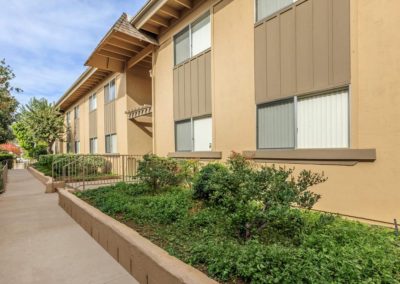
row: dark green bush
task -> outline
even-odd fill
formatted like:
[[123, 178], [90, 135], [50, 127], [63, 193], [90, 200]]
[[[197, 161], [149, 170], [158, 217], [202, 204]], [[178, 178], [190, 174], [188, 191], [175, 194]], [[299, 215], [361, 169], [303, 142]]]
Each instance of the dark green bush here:
[[177, 161], [173, 159], [160, 157], [152, 154], [148, 154], [143, 157], [143, 160], [139, 161], [138, 171], [137, 176], [139, 180], [147, 185], [154, 190], [158, 190], [165, 187], [176, 186], [182, 183], [184, 179], [184, 177]]
[[31, 157], [36, 160], [38, 160], [42, 155], [46, 155], [48, 154], [47, 150], [47, 146], [43, 144], [39, 144], [35, 146], [29, 151], [30, 158]]
[[0, 166], [4, 165], [4, 163], [8, 162], [8, 168], [11, 169], [12, 169], [13, 165], [13, 162], [15, 158], [13, 154], [5, 153], [0, 152]]
[[227, 167], [222, 164], [216, 163], [210, 163], [205, 166], [201, 169], [199, 174], [195, 180], [193, 187], [194, 193], [194, 198], [202, 200], [209, 202], [212, 196], [215, 196], [215, 193], [222, 191], [222, 186], [221, 182], [225, 177], [229, 175], [229, 171], [228, 171]]

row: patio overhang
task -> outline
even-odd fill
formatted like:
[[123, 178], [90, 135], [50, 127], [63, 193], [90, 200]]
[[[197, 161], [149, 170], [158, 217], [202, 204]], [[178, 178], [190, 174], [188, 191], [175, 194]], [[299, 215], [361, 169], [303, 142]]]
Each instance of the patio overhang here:
[[131, 24], [129, 16], [125, 13], [123, 13], [97, 46], [86, 62], [85, 65], [108, 71], [121, 73], [131, 68], [136, 67], [148, 70], [152, 68], [152, 53], [154, 47], [158, 45], [158, 41], [152, 36], [138, 30]]
[[86, 69], [81, 75], [64, 94], [59, 100], [56, 104], [60, 109], [62, 111], [64, 111], [70, 107], [85, 94], [90, 91], [100, 83], [112, 73], [111, 71], [103, 70], [91, 67]]

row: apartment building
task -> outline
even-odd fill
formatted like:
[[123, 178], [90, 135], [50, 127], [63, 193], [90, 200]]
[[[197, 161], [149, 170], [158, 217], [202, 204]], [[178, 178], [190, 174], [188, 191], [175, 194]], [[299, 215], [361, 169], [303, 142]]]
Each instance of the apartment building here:
[[[400, 37], [395, 28], [400, 22], [396, 12], [400, 7], [400, 2], [393, 0], [379, 1], [343, 0], [151, 0], [132, 18], [124, 17], [123, 29], [112, 28], [86, 62], [90, 70], [103, 74], [103, 78], [87, 87], [88, 76], [81, 77], [59, 102], [71, 127], [79, 120], [78, 135], [68, 147], [87, 153], [90, 149], [90, 128], [89, 97], [94, 93], [98, 94], [97, 105], [103, 108], [104, 86], [115, 78], [117, 110], [115, 116], [117, 148], [115, 152], [136, 154], [136, 144], [161, 156], [218, 160], [226, 159], [232, 151], [240, 152], [254, 161], [294, 168], [298, 171], [306, 169], [325, 173], [329, 180], [316, 189], [323, 197], [315, 208], [381, 223], [392, 223], [394, 218], [399, 218], [400, 192], [397, 181], [400, 135], [400, 127], [396, 120], [400, 101], [397, 93], [400, 88], [400, 54], [398, 50]], [[136, 136], [133, 132], [143, 130], [129, 118], [129, 108], [151, 106], [151, 136]], [[109, 123], [104, 110], [99, 108], [97, 115], [97, 147], [106, 149], [106, 135], [113, 134], [103, 126]], [[79, 104], [77, 119], [74, 109]], [[139, 83], [125, 84], [139, 79]]]

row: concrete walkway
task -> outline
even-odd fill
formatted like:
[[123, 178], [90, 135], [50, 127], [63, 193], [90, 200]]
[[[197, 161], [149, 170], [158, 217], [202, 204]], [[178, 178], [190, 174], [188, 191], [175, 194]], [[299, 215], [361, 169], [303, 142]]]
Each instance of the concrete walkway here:
[[44, 186], [38, 181], [26, 170], [9, 170], [9, 180], [6, 193], [0, 196], [0, 283], [20, 284], [31, 283], [45, 284], [50, 283], [67, 283], [82, 284], [91, 283], [95, 284], [100, 283], [115, 284], [138, 283], [99, 245], [72, 219], [58, 205], [58, 194], [44, 194]]

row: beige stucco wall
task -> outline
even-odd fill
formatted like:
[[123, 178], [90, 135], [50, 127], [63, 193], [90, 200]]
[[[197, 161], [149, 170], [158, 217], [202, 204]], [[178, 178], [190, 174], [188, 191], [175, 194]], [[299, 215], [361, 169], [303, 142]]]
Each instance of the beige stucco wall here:
[[[397, 165], [400, 155], [398, 148], [400, 141], [400, 124], [396, 123], [400, 106], [400, 98], [397, 93], [400, 89], [400, 35], [395, 28], [400, 22], [397, 12], [400, 8], [400, 1], [386, 1], [384, 6], [379, 0], [364, 1], [360, 0], [351, 0], [351, 84], [350, 88], [351, 104], [351, 148], [377, 148], [377, 158], [376, 162], [361, 162], [354, 166], [320, 165], [285, 165], [297, 170], [308, 169], [324, 173], [329, 178], [327, 182], [316, 189], [323, 197], [315, 208], [323, 210], [387, 222], [393, 222], [393, 218], [400, 218], [399, 204], [400, 196], [399, 183], [397, 177], [400, 172]], [[254, 96], [254, 1], [244, 0], [224, 0], [212, 8], [212, 92], [213, 124], [213, 150], [222, 151], [225, 159], [233, 151], [256, 150], [256, 108]], [[173, 45], [172, 36], [212, 6], [215, 1], [208, 1], [159, 39], [162, 44], [156, 53], [154, 70], [155, 141], [155, 154], [164, 155], [174, 151], [173, 88]]]

